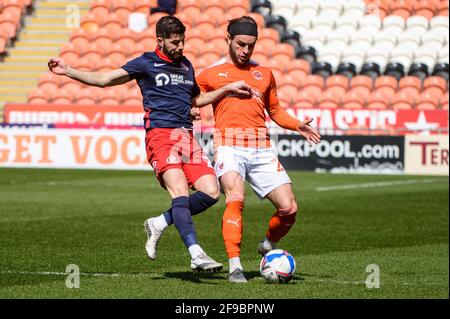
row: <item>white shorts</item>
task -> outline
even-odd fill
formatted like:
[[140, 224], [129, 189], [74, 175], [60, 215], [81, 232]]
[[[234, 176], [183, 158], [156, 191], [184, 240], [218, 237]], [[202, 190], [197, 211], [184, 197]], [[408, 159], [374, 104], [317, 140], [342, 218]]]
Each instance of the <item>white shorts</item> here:
[[291, 181], [272, 148], [249, 148], [230, 146], [218, 146], [215, 167], [215, 171], [218, 178], [230, 171], [235, 171], [239, 172], [243, 179], [248, 181], [255, 193], [262, 199], [273, 190], [278, 187]]

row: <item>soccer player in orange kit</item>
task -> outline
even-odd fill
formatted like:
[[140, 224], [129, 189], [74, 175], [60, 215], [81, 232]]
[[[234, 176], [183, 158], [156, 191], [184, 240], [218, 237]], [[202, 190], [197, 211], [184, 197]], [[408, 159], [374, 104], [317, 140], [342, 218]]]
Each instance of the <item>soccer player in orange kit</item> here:
[[301, 121], [292, 117], [280, 107], [277, 97], [275, 79], [270, 69], [250, 59], [257, 40], [257, 23], [250, 17], [246, 16], [229, 21], [227, 39], [229, 47], [229, 56], [202, 70], [196, 78], [199, 87], [204, 91], [211, 91], [237, 80], [244, 80], [251, 88], [251, 97], [245, 97], [230, 93], [213, 103], [215, 122], [214, 144], [215, 148], [215, 171], [227, 200], [222, 222], [222, 233], [229, 261], [229, 282], [247, 283], [240, 260], [240, 251], [243, 228], [242, 223], [245, 189], [243, 180], [247, 180], [260, 199], [268, 198], [276, 208], [275, 214], [271, 217], [265, 237], [259, 244], [258, 251], [262, 255], [275, 248], [275, 244], [288, 233], [294, 223], [298, 208], [296, 199], [291, 186], [291, 180], [280, 163], [275, 152], [271, 146], [268, 131], [265, 124], [265, 109], [273, 121], [283, 128], [299, 132], [311, 144], [320, 142], [320, 134], [310, 125], [312, 119]]

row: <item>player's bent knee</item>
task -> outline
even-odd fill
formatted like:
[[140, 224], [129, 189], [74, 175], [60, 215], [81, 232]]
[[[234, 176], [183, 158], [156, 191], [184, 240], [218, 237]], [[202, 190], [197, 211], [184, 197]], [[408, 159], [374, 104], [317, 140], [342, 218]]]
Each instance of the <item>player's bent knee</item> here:
[[291, 207], [286, 208], [278, 209], [278, 214], [282, 222], [286, 225], [293, 225], [295, 222], [298, 209], [297, 203], [294, 200]]

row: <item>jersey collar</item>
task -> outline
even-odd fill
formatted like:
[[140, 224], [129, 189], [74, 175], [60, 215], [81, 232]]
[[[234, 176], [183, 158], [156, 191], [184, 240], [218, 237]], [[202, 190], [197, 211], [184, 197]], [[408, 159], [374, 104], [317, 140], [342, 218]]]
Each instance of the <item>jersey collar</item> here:
[[155, 52], [158, 57], [167, 62], [172, 63], [173, 63], [173, 60], [168, 57], [161, 51], [160, 51], [158, 47], [157, 46]]

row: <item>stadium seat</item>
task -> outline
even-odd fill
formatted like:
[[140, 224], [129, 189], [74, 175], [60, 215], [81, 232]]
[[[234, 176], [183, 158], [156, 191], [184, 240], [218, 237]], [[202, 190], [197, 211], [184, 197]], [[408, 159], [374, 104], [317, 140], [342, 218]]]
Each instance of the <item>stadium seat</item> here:
[[89, 14], [84, 15], [80, 23], [81, 28], [85, 30], [86, 32], [91, 33], [95, 33], [99, 29], [102, 22], [97, 16], [92, 13], [87, 13]]
[[93, 34], [92, 38], [97, 47], [105, 49], [112, 45], [114, 38], [114, 34], [105, 28], [100, 28], [97, 32]]
[[440, 16], [434, 16], [430, 21], [430, 31], [432, 31], [432, 33], [437, 34], [443, 37], [448, 37], [449, 25], [449, 21], [448, 17], [442, 16], [438, 15]]
[[391, 96], [397, 91], [398, 87], [398, 83], [396, 78], [392, 76], [388, 76], [384, 75], [377, 78], [376, 79], [374, 83], [374, 89], [379, 91], [387, 96]]
[[[390, 68], [395, 72], [404, 73], [400, 77], [404, 75], [405, 71], [409, 69], [413, 61], [413, 58], [414, 52], [407, 48], [397, 47], [396, 47], [391, 50], [390, 54], [391, 54], [389, 61], [391, 65]], [[386, 69], [385, 72], [389, 71], [388, 70], [388, 65], [386, 65]], [[404, 70], [402, 72], [400, 68]]]
[[126, 50], [128, 50], [120, 45], [122, 44], [116, 43], [115, 43], [110, 46], [110, 47], [106, 49], [104, 53], [104, 57], [111, 59], [115, 61], [125, 61], [126, 54]]
[[323, 77], [319, 75], [315, 74], [309, 74], [304, 78], [303, 82], [300, 83], [302, 90], [307, 88], [308, 92], [309, 92], [315, 96], [318, 96], [324, 89], [325, 85], [325, 81]]
[[383, 23], [382, 28], [384, 31], [394, 35], [401, 33], [405, 28], [405, 19], [400, 16], [396, 15], [390, 15], [383, 19]]
[[25, 4], [25, 2], [20, 0], [3, 0], [3, 7], [2, 11], [5, 12], [15, 15], [20, 16], [22, 15], [24, 10]]
[[268, 38], [276, 43], [280, 42], [280, 38], [281, 39], [278, 33], [275, 29], [269, 28], [263, 28], [263, 29], [258, 31], [258, 41], [260, 41]]
[[415, 99], [415, 108], [419, 110], [434, 110], [438, 108], [440, 95], [436, 96], [434, 95], [429, 91], [425, 91], [418, 95]]
[[119, 42], [121, 46], [125, 48], [128, 48], [132, 46], [137, 42], [137, 37], [138, 39], [137, 33], [133, 31], [128, 28], [124, 28], [116, 34], [114, 39], [118, 44]]
[[78, 91], [76, 91], [74, 99], [74, 103], [82, 105], [92, 105], [97, 103], [97, 97], [93, 87], [84, 87]]
[[402, 32], [397, 35], [397, 40], [398, 42], [397, 47], [400, 47], [405, 48], [408, 50], [415, 51], [420, 45], [420, 37], [417, 36], [419, 35], [411, 32]]
[[434, 76], [439, 76], [443, 78], [447, 81], [449, 80], [449, 64], [447, 63], [438, 63], [434, 66], [432, 74]]
[[361, 109], [364, 107], [365, 103], [365, 97], [356, 91], [351, 90], [347, 92], [347, 94], [343, 97], [342, 102], [342, 107], [346, 109]]
[[272, 28], [273, 28], [278, 32], [280, 39], [282, 36], [285, 32], [287, 27], [287, 23], [285, 18], [281, 16], [277, 15], [270, 15], [266, 20], [266, 26]]
[[120, 93], [119, 95], [118, 93], [118, 89], [115, 87], [108, 87], [102, 89], [100, 94], [99, 96], [98, 103], [102, 105], [116, 105], [120, 104], [122, 98]]
[[446, 81], [442, 77], [436, 76], [431, 76], [424, 79], [423, 84], [423, 90], [424, 92], [428, 92], [434, 97], [440, 97], [443, 93], [447, 91], [447, 87], [448, 85]]
[[332, 109], [336, 109], [338, 108], [341, 101], [340, 102], [340, 97], [330, 90], [325, 90], [325, 91], [318, 95], [317, 98], [317, 102], [319, 107], [322, 108]]
[[428, 19], [431, 19], [435, 14], [436, 6], [434, 1], [432, 0], [416, 0], [414, 4], [413, 5], [413, 10], [414, 14], [418, 16], [422, 16]]
[[251, 4], [252, 4], [251, 11], [255, 13], [261, 14], [263, 17], [267, 17], [271, 15], [272, 13], [272, 5], [271, 1], [267, 0], [253, 0]]
[[111, 10], [112, 6], [112, 0], [95, 0], [90, 2], [90, 13], [94, 14], [96, 16], [105, 16], [109, 14]]
[[[405, 68], [403, 64], [401, 63], [395, 62], [391, 62], [386, 65], [386, 66], [384, 74], [396, 78], [398, 81], [401, 77], [405, 76]], [[405, 56], [397, 56], [394, 60], [394, 61], [398, 61], [402, 60]], [[405, 59], [407, 58], [406, 56]], [[411, 75], [413, 74], [408, 74]]]
[[310, 31], [317, 33], [321, 33], [325, 35], [331, 33], [331, 31], [335, 29], [335, 21], [325, 16], [320, 15], [313, 19], [312, 22], [312, 30]]
[[18, 24], [19, 24], [17, 16], [15, 16], [12, 14], [7, 12], [0, 15], [0, 30], [4, 30], [2, 31], [8, 34], [8, 38], [15, 38], [18, 30]]
[[391, 15], [396, 16], [398, 16], [404, 19], [407, 19], [412, 13], [412, 9], [411, 5], [408, 1], [404, 0], [394, 0], [396, 1], [391, 1], [390, 6], [390, 11]]
[[143, 44], [141, 43], [136, 43], [135, 45], [130, 48], [129, 49], [127, 53], [127, 60], [130, 60], [142, 55], [145, 51], [145, 48]]
[[293, 98], [293, 105], [299, 108], [312, 108], [316, 106], [316, 96], [310, 92], [311, 91], [307, 88], [297, 92], [297, 93]]
[[44, 73], [39, 76], [38, 85], [39, 88], [48, 92], [53, 92], [59, 88], [61, 84], [61, 79], [62, 77], [52, 73], [48, 72]]
[[[281, 107], [284, 108], [288, 108], [292, 106], [293, 104], [293, 102], [292, 95], [283, 90], [277, 90], [277, 97]], [[297, 94], [297, 93], [298, 92], [294, 93]]]
[[345, 16], [352, 17], [356, 20], [363, 16], [365, 13], [366, 7], [364, 2], [359, 0], [348, 0], [343, 2], [343, 13], [341, 13]]
[[306, 75], [310, 73], [310, 67], [309, 63], [305, 60], [301, 59], [293, 59], [286, 67], [286, 73], [296, 81], [298, 82], [302, 80]]
[[348, 90], [349, 86], [349, 82], [348, 78], [342, 75], [336, 74], [338, 75], [332, 75], [328, 77], [325, 81], [325, 85], [327, 90], [333, 87], [337, 87], [341, 88], [345, 93]]
[[83, 83], [79, 82], [68, 77], [60, 77], [60, 86], [65, 89], [72, 92], [77, 92], [82, 89], [82, 88], [84, 85]]
[[332, 74], [333, 74], [333, 72], [331, 64], [327, 62], [318, 61], [313, 63], [312, 72], [315, 75], [319, 75], [323, 77], [324, 78], [326, 78]]
[[134, 12], [135, 8], [134, 5], [134, 1], [122, 0], [113, 0], [112, 3], [112, 9], [113, 13], [117, 15], [120, 18], [125, 21], [128, 21], [128, 18], [131, 12]]
[[85, 58], [90, 59], [94, 61], [97, 61], [101, 59], [104, 54], [104, 50], [106, 49], [100, 46], [95, 43], [89, 43], [84, 49], [83, 47], [82, 57]]
[[111, 13], [103, 19], [102, 25], [102, 28], [105, 28], [111, 32], [115, 34], [119, 32], [125, 27], [127, 27], [128, 19], [125, 20], [115, 13]]
[[449, 15], [449, 1], [447, 0], [443, 0], [445, 1], [439, 0], [441, 1], [438, 1], [436, 6], [436, 10], [439, 16], [444, 16], [448, 17]]
[[28, 93], [28, 103], [33, 104], [45, 104], [50, 102], [51, 100], [51, 92], [49, 92], [40, 88], [37, 88]]
[[372, 92], [371, 93], [367, 98], [366, 108], [368, 109], [375, 110], [383, 110], [388, 108], [388, 103], [389, 97], [377, 90]]
[[414, 97], [401, 91], [391, 96], [392, 96], [391, 101], [391, 105], [394, 110], [402, 110], [406, 109], [407, 110], [412, 109], [414, 102]]
[[52, 98], [51, 100], [52, 104], [56, 104], [67, 105], [72, 104], [72, 103], [74, 99], [74, 95], [72, 91], [64, 89], [65, 88], [60, 88], [60, 89], [53, 92], [52, 93]]
[[374, 80], [380, 76], [381, 74], [381, 70], [380, 65], [374, 62], [366, 62], [362, 65], [360, 73], [362, 75], [366, 75], [370, 77]]
[[374, 83], [373, 82], [372, 78], [366, 75], [357, 75], [350, 79], [350, 88], [353, 90], [360, 88], [363, 88], [359, 91], [363, 91], [367, 93], [367, 94], [372, 91]]
[[412, 16], [407, 19], [406, 22], [406, 31], [409, 33], [415, 34], [417, 36], [427, 32], [430, 26], [430, 21], [426, 17], [419, 15], [415, 15], [417, 16]]
[[157, 21], [163, 17], [168, 15], [168, 13], [164, 12], [156, 12], [148, 16], [147, 20], [149, 28], [153, 28], [154, 30]]
[[446, 91], [439, 99], [439, 103], [438, 107], [441, 109], [445, 110], [449, 110], [449, 91]]
[[366, 15], [372, 15], [377, 16], [381, 19], [383, 19], [387, 16], [389, 11], [388, 2], [383, 0], [365, 0], [366, 4]]
[[399, 82], [399, 89], [407, 94], [409, 93], [413, 95], [416, 95], [421, 91], [422, 87], [421, 80], [419, 77], [413, 76], [407, 76], [402, 78], [401, 78]]
[[265, 21], [263, 15], [260, 14], [255, 12], [250, 12], [245, 15], [252, 17], [256, 22], [258, 26], [258, 33], [260, 33], [262, 29], [266, 28], [265, 27]]
[[327, 17], [331, 20], [338, 18], [341, 14], [343, 10], [343, 4], [342, 2], [334, 1], [325, 1], [320, 4], [320, 14]]
[[60, 57], [66, 62], [70, 64], [72, 62], [80, 57], [82, 53], [82, 46], [76, 45], [70, 42], [65, 44], [64, 44], [60, 52]]
[[88, 32], [82, 28], [78, 28], [73, 31], [70, 37], [70, 42], [79, 47], [82, 47], [88, 45], [88, 44], [92, 39], [92, 33]]
[[356, 72], [356, 67], [353, 63], [349, 62], [342, 62], [338, 65], [336, 73], [339, 74], [343, 75], [349, 78], [351, 78], [356, 75], [357, 71]]
[[429, 74], [429, 70], [427, 65], [422, 63], [413, 63], [410, 68], [408, 74], [409, 75], [416, 76], [420, 78], [422, 80], [426, 78]]
[[74, 61], [73, 66], [75, 68], [81, 71], [92, 71], [96, 69], [96, 63], [97, 60], [90, 58], [83, 57]]

